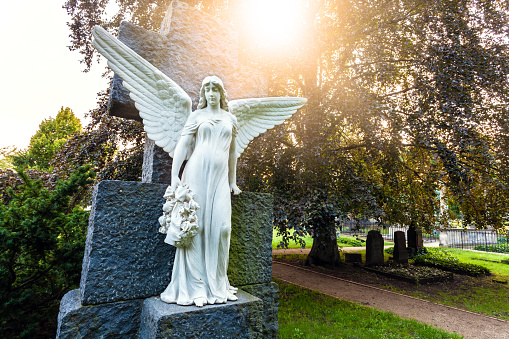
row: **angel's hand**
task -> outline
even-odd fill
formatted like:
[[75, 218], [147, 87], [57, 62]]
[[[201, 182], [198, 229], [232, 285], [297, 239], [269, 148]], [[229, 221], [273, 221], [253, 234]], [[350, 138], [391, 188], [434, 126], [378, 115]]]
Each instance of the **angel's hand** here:
[[231, 184], [230, 185], [230, 191], [233, 192], [234, 195], [237, 195], [241, 193], [242, 192], [235, 183]]
[[172, 192], [174, 192], [176, 188], [181, 182], [179, 178], [177, 177], [171, 179], [171, 188]]

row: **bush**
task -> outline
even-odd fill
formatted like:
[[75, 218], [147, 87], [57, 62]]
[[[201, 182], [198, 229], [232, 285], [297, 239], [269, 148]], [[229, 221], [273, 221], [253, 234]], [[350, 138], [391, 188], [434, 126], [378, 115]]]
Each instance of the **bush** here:
[[427, 254], [418, 255], [414, 257], [414, 264], [419, 265], [434, 267], [456, 273], [474, 276], [490, 275], [490, 271], [484, 267], [479, 265], [464, 263], [460, 263], [458, 259], [449, 251], [442, 249], [430, 248]]
[[509, 245], [507, 244], [500, 244], [496, 245], [476, 245], [474, 248], [474, 250], [484, 251], [488, 252], [507, 253], [509, 253]]
[[365, 242], [361, 241], [361, 240], [348, 237], [338, 237], [337, 241], [339, 242], [337, 243], [345, 244], [349, 245], [353, 247], [361, 247], [365, 245]]
[[68, 180], [58, 182], [54, 190], [50, 191], [43, 187], [42, 181], [30, 179], [25, 173], [19, 173], [23, 183], [14, 190], [9, 188], [8, 193], [11, 198], [7, 205], [0, 204], [0, 338], [31, 338], [54, 337], [56, 330], [56, 323], [60, 299], [65, 293], [79, 284], [84, 247], [89, 213], [78, 206], [74, 207], [73, 197], [85, 190], [92, 182], [93, 173], [86, 167], [80, 167]]

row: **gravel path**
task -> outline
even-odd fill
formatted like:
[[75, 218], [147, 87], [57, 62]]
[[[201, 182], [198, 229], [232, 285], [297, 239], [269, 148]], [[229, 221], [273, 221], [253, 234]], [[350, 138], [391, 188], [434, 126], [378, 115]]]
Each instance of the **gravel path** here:
[[[285, 263], [273, 261], [273, 276], [284, 281], [326, 294], [333, 297], [358, 303], [366, 306], [389, 311], [402, 317], [412, 319], [429, 324], [442, 329], [462, 335], [466, 338], [493, 339], [509, 339], [509, 322], [475, 313], [466, 311], [389, 291], [353, 282]], [[289, 253], [306, 253], [299, 250]]]

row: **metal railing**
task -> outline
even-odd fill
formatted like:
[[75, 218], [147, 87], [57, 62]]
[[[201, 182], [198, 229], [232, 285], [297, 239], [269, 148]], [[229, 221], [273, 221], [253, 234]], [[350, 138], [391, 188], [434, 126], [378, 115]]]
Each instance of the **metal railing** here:
[[[431, 233], [423, 233], [423, 241], [427, 243], [436, 242], [445, 247], [466, 249], [487, 250], [491, 252], [505, 252], [509, 251], [509, 236], [498, 233], [496, 230], [455, 229], [447, 229], [440, 231], [436, 230]], [[345, 235], [365, 238], [370, 230], [378, 230], [386, 241], [394, 241], [394, 232], [399, 231], [407, 232], [408, 227], [387, 225], [381, 225], [373, 220], [367, 219], [365, 220], [341, 220], [337, 222], [338, 235]]]

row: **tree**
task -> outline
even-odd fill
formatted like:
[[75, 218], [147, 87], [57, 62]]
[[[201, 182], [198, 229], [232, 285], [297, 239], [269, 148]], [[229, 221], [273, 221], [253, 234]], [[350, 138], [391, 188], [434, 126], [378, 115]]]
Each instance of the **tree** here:
[[[307, 15], [303, 20], [307, 34], [302, 37], [303, 46], [290, 61], [274, 57], [256, 60], [271, 75], [272, 95], [301, 95], [308, 98], [308, 107], [289, 122], [254, 141], [243, 155], [239, 171], [246, 188], [274, 192], [277, 202], [275, 223], [285, 235], [289, 228], [312, 233], [315, 240], [308, 261], [336, 263], [338, 258], [333, 221], [336, 216], [376, 217], [379, 221], [429, 228], [447, 224], [447, 218], [441, 219], [436, 191], [443, 188], [447, 199], [457, 204], [466, 223], [479, 227], [503, 227], [509, 206], [508, 183], [508, 72], [506, 32], [508, 1], [468, 0], [435, 1], [407, 0], [395, 2], [375, 0], [356, 1], [342, 0], [310, 0]], [[76, 25], [71, 27], [81, 40], [74, 40], [74, 47], [85, 53], [85, 61], [90, 65], [92, 55], [87, 36], [88, 32], [76, 23], [100, 24], [102, 9], [89, 9], [84, 0], [66, 3]], [[158, 26], [162, 15], [156, 1], [122, 2], [120, 15], [132, 14], [132, 21], [149, 28]], [[236, 1], [202, 1], [203, 8], [225, 14], [219, 7], [235, 9]], [[111, 20], [106, 25], [116, 26], [119, 21]]]
[[43, 120], [39, 126], [39, 130], [32, 136], [30, 143], [26, 151], [12, 157], [14, 166], [21, 168], [32, 168], [44, 171], [51, 171], [50, 161], [67, 140], [72, 135], [81, 131], [81, 122], [74, 114], [71, 109], [62, 107], [56, 117]]
[[[292, 227], [310, 232], [315, 237], [309, 261], [335, 263], [337, 259], [332, 221], [333, 214], [376, 217], [380, 222], [399, 223], [429, 229], [446, 220], [440, 220], [437, 191], [441, 186], [445, 187], [449, 199], [459, 202], [466, 222], [482, 228], [488, 225], [501, 228], [508, 211], [507, 177], [503, 177], [508, 153], [503, 148], [507, 143], [507, 43], [503, 38], [507, 17], [508, 2], [498, 2], [495, 7], [490, 1], [360, 1], [312, 1], [306, 22], [309, 37], [302, 37], [308, 46], [286, 67], [280, 64], [274, 65], [274, 92], [289, 90], [293, 96], [300, 93], [309, 99], [307, 109], [296, 117], [278, 134], [268, 134], [260, 138], [275, 138], [280, 146], [273, 155], [263, 146], [274, 142], [260, 141], [258, 150], [251, 148], [252, 154], [260, 153], [266, 162], [247, 162], [246, 172], [261, 175], [263, 184], [283, 199], [280, 209], [286, 211], [278, 221], [282, 230]], [[290, 138], [283, 139], [286, 130]], [[284, 178], [278, 177], [274, 171], [278, 171]]]
[[81, 167], [67, 180], [58, 182], [54, 190], [50, 191], [43, 186], [42, 180], [32, 180], [24, 172], [18, 172], [23, 183], [15, 190], [11, 188], [8, 192], [11, 198], [7, 206], [0, 203], [0, 335], [7, 338], [20, 337], [30, 338], [54, 336], [59, 302], [64, 293], [79, 285], [82, 259], [89, 213], [75, 204], [74, 197], [86, 189], [93, 181], [94, 174], [89, 167]]

